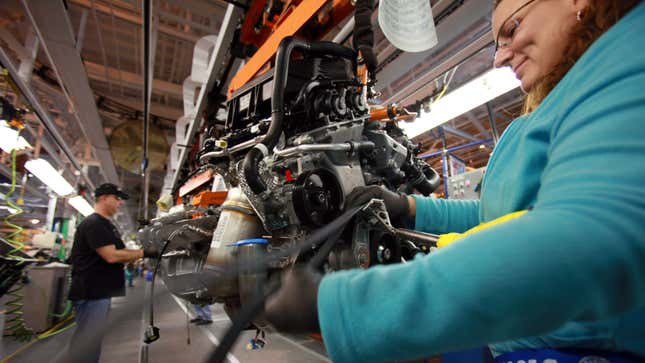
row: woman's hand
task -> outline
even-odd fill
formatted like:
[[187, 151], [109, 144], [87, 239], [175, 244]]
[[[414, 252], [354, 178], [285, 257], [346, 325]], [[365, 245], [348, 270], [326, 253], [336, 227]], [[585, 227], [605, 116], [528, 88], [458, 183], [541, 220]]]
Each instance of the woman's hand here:
[[265, 319], [279, 331], [287, 333], [315, 333], [320, 331], [317, 304], [318, 288], [322, 278], [322, 274], [307, 266], [303, 267], [294, 267], [284, 275], [281, 288], [272, 296], [267, 301], [265, 305]]

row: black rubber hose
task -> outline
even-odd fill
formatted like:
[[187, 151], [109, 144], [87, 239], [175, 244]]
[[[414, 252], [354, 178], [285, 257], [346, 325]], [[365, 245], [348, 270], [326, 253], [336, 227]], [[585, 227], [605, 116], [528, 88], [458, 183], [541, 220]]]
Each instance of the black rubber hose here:
[[355, 20], [355, 24], [353, 32], [353, 45], [355, 50], [361, 52], [369, 72], [370, 72], [373, 77], [379, 62], [374, 54], [373, 48], [374, 38], [371, 17], [376, 5], [374, 0], [357, 0], [356, 2], [354, 18]]
[[427, 190], [429, 194], [438, 188], [441, 182], [439, 174], [432, 168], [428, 165], [424, 165], [422, 171], [426, 178], [424, 183]]
[[[225, 361], [227, 355], [231, 348], [235, 343], [242, 330], [251, 323], [253, 319], [263, 311], [265, 302], [269, 296], [278, 291], [279, 287], [278, 283], [270, 283], [265, 292], [253, 297], [249, 304], [242, 306], [241, 310], [233, 319], [232, 325], [227, 331], [221, 341], [221, 342], [207, 358], [205, 362], [210, 363], [220, 363]], [[309, 263], [311, 267], [318, 268], [325, 262], [328, 255], [337, 241], [348, 222], [361, 210], [363, 206], [359, 206], [347, 210], [340, 216], [330, 223], [317, 230], [311, 235], [307, 241], [294, 247], [301, 253], [319, 245], [322, 241], [326, 239], [326, 241], [320, 248], [318, 252]], [[263, 268], [267, 267], [268, 260], [258, 261], [258, 265]], [[292, 249], [288, 255], [290, 255], [294, 252]]]
[[[281, 42], [277, 50], [273, 81], [273, 89], [271, 105], [271, 122], [268, 130], [262, 142], [268, 153], [276, 145], [283, 130], [284, 108], [284, 92], [288, 76], [289, 65], [291, 54], [295, 49], [314, 55], [330, 55], [342, 57], [351, 60], [355, 65], [356, 59], [356, 53], [354, 50], [332, 42], [314, 42], [312, 43], [300, 40], [293, 37], [286, 37]], [[264, 155], [261, 149], [256, 146], [246, 154], [243, 164], [243, 172], [248, 185], [255, 194], [259, 194], [265, 191], [267, 187], [261, 178], [258, 171], [258, 165]]]

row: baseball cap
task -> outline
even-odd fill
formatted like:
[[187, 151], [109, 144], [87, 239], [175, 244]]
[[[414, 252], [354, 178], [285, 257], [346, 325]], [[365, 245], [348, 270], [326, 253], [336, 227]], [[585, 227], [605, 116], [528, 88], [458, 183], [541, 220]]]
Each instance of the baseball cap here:
[[102, 195], [114, 195], [120, 198], [121, 199], [125, 200], [129, 198], [128, 194], [125, 193], [121, 190], [115, 185], [110, 183], [104, 183], [97, 187], [94, 194], [96, 199], [97, 198]]

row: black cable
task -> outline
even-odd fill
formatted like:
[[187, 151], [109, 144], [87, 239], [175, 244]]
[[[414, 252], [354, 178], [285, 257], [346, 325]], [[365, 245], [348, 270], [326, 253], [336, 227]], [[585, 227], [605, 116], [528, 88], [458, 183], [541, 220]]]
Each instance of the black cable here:
[[[363, 206], [359, 206], [348, 210], [332, 222], [317, 230], [310, 236], [309, 240], [295, 246], [280, 254], [280, 257], [273, 256], [264, 260], [260, 260], [257, 265], [261, 265], [264, 270], [268, 267], [268, 262], [286, 256], [293, 254], [294, 250], [301, 252], [309, 250], [319, 244], [323, 239], [328, 238], [316, 255], [309, 261], [309, 266], [315, 268], [320, 268], [345, 228], [346, 224], [361, 210]], [[243, 306], [240, 311], [232, 320], [232, 325], [227, 331], [220, 343], [208, 357], [206, 362], [211, 363], [217, 363], [224, 362], [229, 351], [236, 341], [241, 331], [251, 323], [255, 317], [263, 311], [264, 305], [268, 297], [278, 291], [280, 285], [276, 281], [268, 285], [266, 293], [259, 292], [252, 298], [250, 303]]]
[[150, 312], [149, 317], [149, 325], [152, 326], [154, 325], [154, 299], [151, 297], [155, 295], [154, 294], [155, 281], [158, 270], [161, 262], [162, 256], [170, 242], [171, 238], [169, 237], [165, 242], [158, 257], [153, 271], [151, 285], [151, 292], [150, 296], [151, 296], [149, 307]]
[[154, 325], [154, 298], [153, 300], [156, 276], [162, 259], [162, 257], [171, 241], [180, 233], [186, 228], [182, 227], [172, 232], [166, 240], [160, 252], [156, 261], [155, 267], [153, 271], [151, 286], [150, 302], [149, 306], [150, 310], [149, 319], [149, 325], [152, 326]]

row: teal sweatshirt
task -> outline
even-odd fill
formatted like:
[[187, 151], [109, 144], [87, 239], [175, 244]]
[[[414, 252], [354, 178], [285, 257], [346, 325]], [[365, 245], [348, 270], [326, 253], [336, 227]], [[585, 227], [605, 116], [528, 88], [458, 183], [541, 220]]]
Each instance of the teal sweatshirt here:
[[495, 354], [530, 348], [588, 348], [628, 352], [645, 359], [645, 3], [640, 4], [594, 43], [533, 113], [515, 120], [504, 133], [489, 162], [480, 201], [441, 200], [417, 197], [416, 229], [437, 233], [460, 232], [514, 211], [532, 208], [526, 215], [469, 236], [444, 249], [403, 264], [336, 272], [323, 277], [318, 294], [319, 319], [325, 344], [333, 362], [379, 362], [410, 359], [490, 344]]

